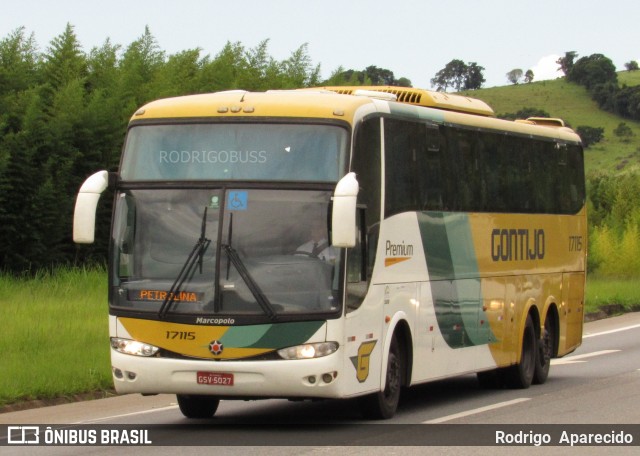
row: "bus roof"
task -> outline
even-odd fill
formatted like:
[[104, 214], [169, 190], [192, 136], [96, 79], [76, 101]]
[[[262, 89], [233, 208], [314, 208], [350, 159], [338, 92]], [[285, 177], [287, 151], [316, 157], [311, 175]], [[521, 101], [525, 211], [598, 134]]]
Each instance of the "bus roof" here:
[[162, 99], [148, 103], [137, 111], [130, 120], [230, 118], [237, 119], [241, 117], [327, 119], [341, 120], [351, 123], [357, 121], [358, 111], [368, 105], [364, 112], [389, 112], [389, 108], [383, 108], [380, 103], [398, 107], [390, 110], [422, 118], [427, 118], [437, 122], [448, 122], [476, 128], [484, 128], [502, 131], [509, 131], [519, 134], [552, 137], [573, 142], [580, 142], [579, 137], [559, 119], [531, 118], [514, 122], [496, 119], [493, 110], [483, 101], [463, 96], [411, 88], [384, 86], [347, 86], [343, 87], [323, 87], [288, 90], [275, 90], [264, 92], [250, 92], [242, 90], [235, 90]]

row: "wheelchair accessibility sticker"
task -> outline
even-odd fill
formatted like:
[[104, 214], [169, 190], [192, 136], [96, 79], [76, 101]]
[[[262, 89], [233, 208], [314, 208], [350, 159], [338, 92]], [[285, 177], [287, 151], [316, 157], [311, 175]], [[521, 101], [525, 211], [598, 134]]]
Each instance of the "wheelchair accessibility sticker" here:
[[228, 200], [227, 205], [230, 210], [234, 210], [239, 211], [247, 210], [248, 198], [248, 191], [229, 191], [228, 196]]

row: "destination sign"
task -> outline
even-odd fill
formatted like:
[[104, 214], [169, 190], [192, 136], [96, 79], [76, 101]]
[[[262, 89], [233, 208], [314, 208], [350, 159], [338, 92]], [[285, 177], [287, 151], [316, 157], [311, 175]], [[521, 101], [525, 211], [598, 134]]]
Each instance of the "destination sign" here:
[[200, 292], [181, 291], [171, 292], [164, 290], [129, 290], [128, 296], [130, 301], [160, 301], [171, 300], [175, 302], [198, 302], [202, 301], [204, 297], [204, 293]]

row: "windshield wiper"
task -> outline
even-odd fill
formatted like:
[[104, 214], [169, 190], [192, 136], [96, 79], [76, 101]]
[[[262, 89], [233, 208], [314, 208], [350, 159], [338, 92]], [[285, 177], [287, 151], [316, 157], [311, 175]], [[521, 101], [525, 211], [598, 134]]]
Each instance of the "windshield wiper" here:
[[167, 294], [159, 310], [158, 314], [159, 318], [164, 318], [174, 303], [179, 291], [184, 283], [192, 274], [194, 268], [198, 263], [200, 272], [202, 275], [203, 265], [203, 257], [211, 241], [205, 237], [206, 229], [206, 223], [207, 207], [205, 207], [202, 220], [200, 237], [197, 241], [179, 273]]
[[259, 286], [252, 277], [234, 248], [230, 244], [225, 244], [222, 246], [225, 250], [228, 257], [251, 292], [262, 309], [272, 320], [276, 319], [277, 315], [275, 310], [272, 305]]
[[[258, 303], [268, 317], [273, 320], [277, 319], [277, 314], [273, 306], [251, 275], [236, 251], [232, 246], [233, 218], [233, 213], [230, 213], [230, 217], [228, 237], [228, 243], [221, 246], [227, 254], [228, 259], [235, 267], [241, 277]], [[230, 265], [227, 263], [227, 280], [229, 277], [230, 269]]]

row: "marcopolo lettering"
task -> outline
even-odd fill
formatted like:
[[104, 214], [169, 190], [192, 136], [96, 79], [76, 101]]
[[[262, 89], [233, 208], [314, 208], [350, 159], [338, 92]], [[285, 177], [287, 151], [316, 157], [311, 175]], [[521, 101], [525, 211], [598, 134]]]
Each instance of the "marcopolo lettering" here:
[[231, 318], [215, 318], [201, 317], [197, 317], [194, 323], [201, 324], [226, 325], [232, 325], [235, 323], [235, 319]]
[[237, 151], [233, 150], [211, 151], [176, 151], [178, 150], [169, 151], [161, 150], [159, 153], [159, 162], [162, 164], [214, 164], [218, 163], [223, 164], [237, 163], [244, 164], [262, 164], [267, 162], [267, 152], [264, 150], [259, 151], [253, 150]]
[[497, 228], [491, 232], [491, 256], [493, 261], [525, 261], [540, 260], [544, 259], [545, 253], [545, 233], [543, 229], [537, 229], [531, 230], [524, 228], [499, 229]]

